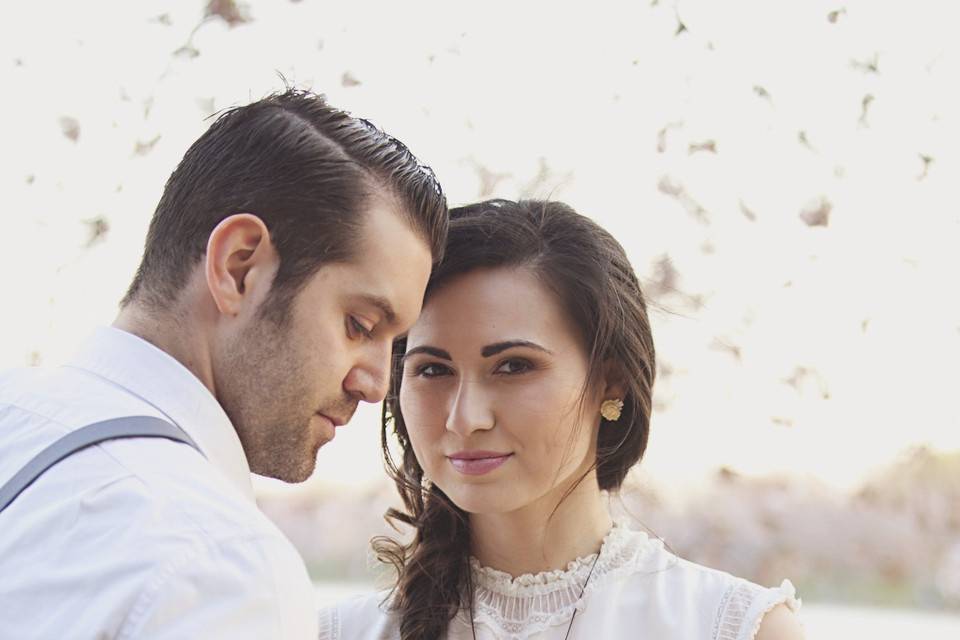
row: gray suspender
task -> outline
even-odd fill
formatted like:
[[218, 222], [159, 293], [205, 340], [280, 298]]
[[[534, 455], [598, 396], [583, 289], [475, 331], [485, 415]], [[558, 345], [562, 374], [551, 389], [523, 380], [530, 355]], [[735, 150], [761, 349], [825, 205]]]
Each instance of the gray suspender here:
[[149, 416], [134, 416], [111, 419], [85, 426], [66, 435], [44, 449], [32, 459], [6, 483], [0, 489], [0, 513], [18, 496], [53, 465], [75, 453], [90, 446], [109, 440], [128, 438], [164, 438], [186, 444], [199, 451], [201, 450], [190, 437], [178, 427], [162, 419]]

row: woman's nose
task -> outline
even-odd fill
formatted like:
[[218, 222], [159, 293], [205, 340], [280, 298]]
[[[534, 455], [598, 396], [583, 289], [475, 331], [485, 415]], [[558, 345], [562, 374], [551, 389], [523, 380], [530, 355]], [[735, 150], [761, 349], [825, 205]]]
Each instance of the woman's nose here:
[[472, 382], [468, 380], [461, 380], [449, 411], [446, 423], [447, 430], [466, 438], [475, 431], [490, 430], [495, 423], [491, 404], [481, 384]]

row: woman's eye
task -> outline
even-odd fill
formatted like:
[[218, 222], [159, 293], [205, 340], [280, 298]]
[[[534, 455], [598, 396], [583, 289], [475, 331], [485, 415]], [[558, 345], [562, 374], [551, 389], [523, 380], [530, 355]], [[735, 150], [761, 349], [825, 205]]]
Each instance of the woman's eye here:
[[360, 322], [353, 316], [348, 316], [348, 323], [350, 328], [350, 332], [352, 336], [360, 335], [368, 339], [372, 337], [372, 329], [368, 329], [365, 325]]
[[450, 374], [450, 367], [437, 363], [429, 363], [417, 367], [414, 373], [416, 376], [428, 378], [438, 377]]
[[533, 365], [528, 360], [522, 359], [510, 359], [500, 363], [494, 373], [505, 374], [518, 374], [526, 372], [533, 369]]

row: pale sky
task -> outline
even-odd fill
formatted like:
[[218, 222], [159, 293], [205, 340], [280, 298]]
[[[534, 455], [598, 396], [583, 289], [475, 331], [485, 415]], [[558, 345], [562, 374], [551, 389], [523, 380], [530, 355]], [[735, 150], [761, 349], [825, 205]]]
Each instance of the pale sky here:
[[[645, 468], [659, 483], [694, 485], [720, 464], [751, 473], [804, 473], [847, 488], [914, 446], [960, 449], [960, 414], [955, 401], [960, 373], [959, 151], [960, 57], [950, 3], [706, 2], [479, 3], [249, 2], [249, 21], [232, 27], [218, 17], [201, 24], [204, 2], [13, 3], [0, 29], [0, 78], [6, 99], [0, 129], [0, 181], [8, 241], [0, 260], [6, 283], [0, 367], [60, 361], [96, 324], [109, 323], [138, 262], [147, 223], [169, 173], [214, 112], [282, 88], [279, 74], [388, 129], [435, 169], [452, 203], [526, 195], [563, 199], [615, 233], [652, 291], [660, 264], [672, 264], [679, 293], [657, 298], [665, 310], [652, 311], [658, 356], [665, 365]], [[367, 407], [322, 451], [314, 484], [364, 485], [379, 479], [377, 407]], [[87, 247], [94, 220], [103, 218], [109, 228], [104, 238]], [[803, 222], [818, 210], [827, 212], [825, 227]]]

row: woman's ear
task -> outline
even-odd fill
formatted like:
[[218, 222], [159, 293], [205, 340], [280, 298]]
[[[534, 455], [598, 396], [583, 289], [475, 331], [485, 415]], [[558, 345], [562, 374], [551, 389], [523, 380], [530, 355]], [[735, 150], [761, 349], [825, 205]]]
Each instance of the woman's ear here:
[[609, 359], [604, 362], [601, 400], [613, 399], [624, 400], [627, 391], [622, 369], [618, 363]]

